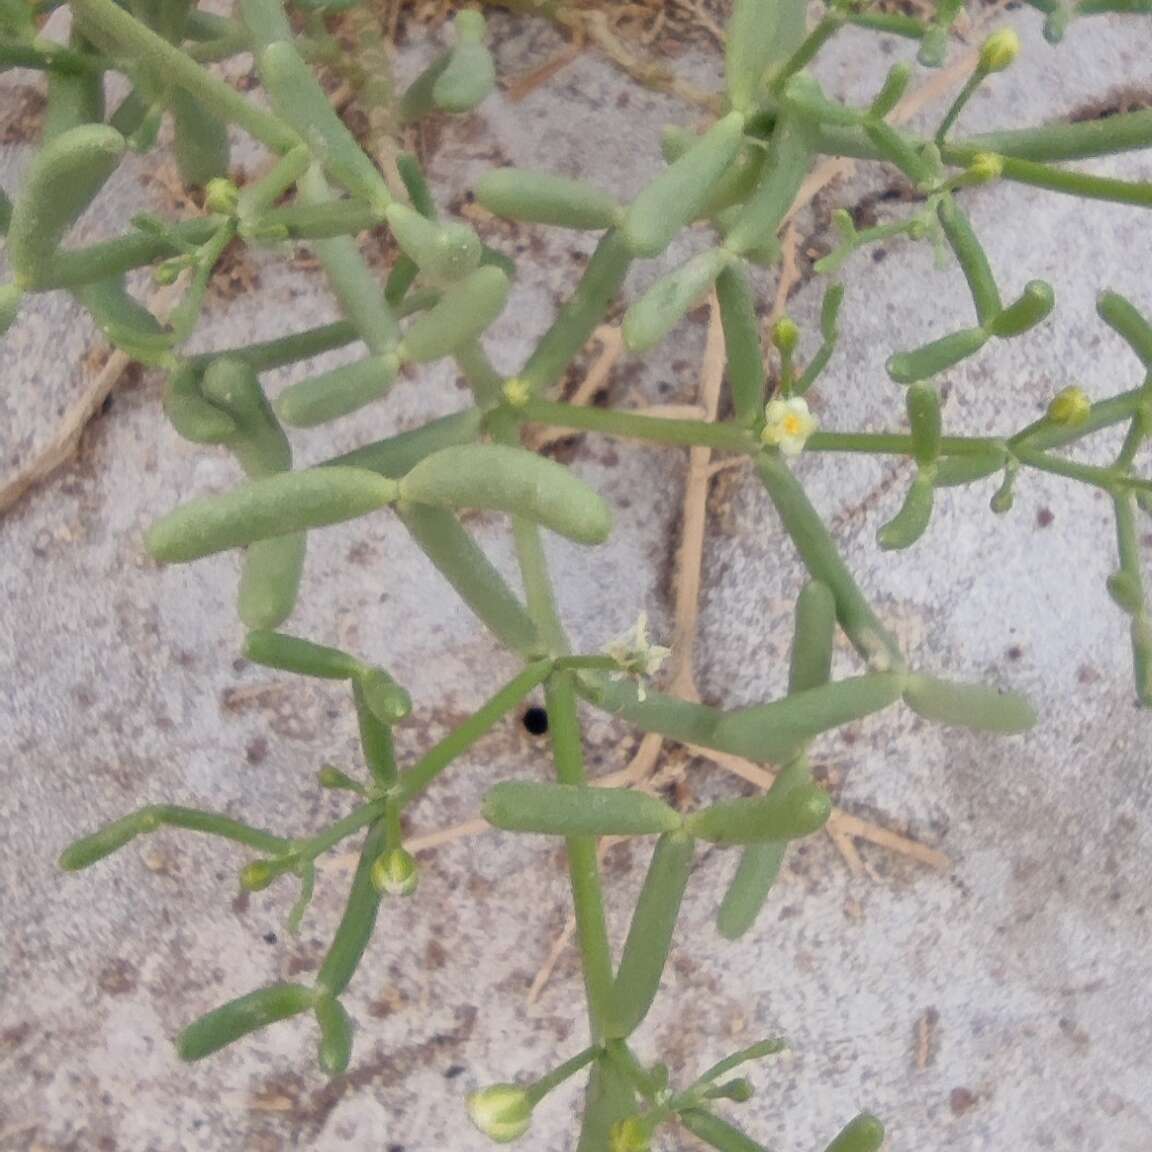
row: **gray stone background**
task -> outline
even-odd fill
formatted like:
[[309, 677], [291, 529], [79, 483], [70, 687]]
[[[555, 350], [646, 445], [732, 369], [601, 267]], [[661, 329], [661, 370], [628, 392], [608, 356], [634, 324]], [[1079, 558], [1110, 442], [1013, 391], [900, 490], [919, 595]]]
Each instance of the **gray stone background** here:
[[[238, 660], [234, 557], [161, 571], [143, 555], [142, 529], [188, 494], [227, 486], [237, 472], [226, 456], [182, 443], [162, 420], [157, 379], [144, 373], [116, 394], [72, 465], [0, 522], [0, 763], [0, 1148], [49, 1150], [482, 1149], [462, 1113], [474, 1086], [538, 1072], [582, 1044], [580, 975], [570, 952], [535, 1005], [525, 995], [568, 912], [561, 856], [544, 841], [487, 833], [428, 854], [417, 899], [387, 906], [349, 1001], [360, 1027], [350, 1074], [328, 1085], [315, 1068], [311, 1024], [288, 1022], [193, 1068], [178, 1063], [169, 1039], [194, 1016], [254, 986], [314, 970], [342, 905], [348, 857], [327, 867], [299, 938], [284, 932], [290, 885], [238, 898], [239, 852], [188, 834], [160, 833], [80, 876], [61, 876], [53, 860], [69, 839], [144, 802], [168, 800], [223, 809], [276, 829], [302, 833], [345, 809], [314, 785], [322, 761], [355, 764], [353, 720], [342, 692], [269, 673]], [[711, 920], [734, 862], [726, 853], [701, 854], [661, 996], [640, 1041], [682, 1077], [762, 1034], [786, 1034], [793, 1055], [752, 1072], [759, 1093], [739, 1115], [772, 1149], [818, 1149], [860, 1107], [888, 1121], [892, 1150], [1152, 1149], [1152, 949], [1149, 718], [1134, 707], [1124, 621], [1103, 592], [1114, 551], [1106, 502], [1066, 481], [1026, 474], [1010, 516], [989, 514], [990, 483], [946, 495], [926, 539], [909, 553], [880, 554], [873, 533], [898, 502], [903, 468], [882, 459], [806, 458], [799, 469], [867, 590], [922, 667], [992, 680], [1031, 694], [1042, 720], [1033, 734], [1005, 742], [927, 726], [900, 709], [826, 739], [818, 749], [843, 805], [947, 852], [954, 866], [942, 874], [861, 844], [869, 875], [853, 875], [823, 837], [795, 851], [757, 930], [735, 945], [719, 939]], [[1092, 314], [1095, 293], [1108, 285], [1152, 308], [1152, 233], [1142, 212], [997, 185], [964, 196], [1008, 297], [1034, 276], [1055, 284], [1057, 315], [1028, 338], [994, 346], [947, 378], [946, 420], [953, 431], [1014, 430], [1074, 381], [1099, 398], [1138, 383], [1138, 364]], [[439, 738], [513, 669], [387, 514], [313, 536], [296, 630], [381, 659], [411, 688], [416, 709], [398, 737], [407, 757]], [[555, 167], [631, 195], [659, 168], [659, 127], [692, 119], [676, 100], [637, 88], [596, 54], [586, 54], [516, 105], [497, 95], [472, 118], [443, 125], [432, 169], [445, 206], [493, 161]], [[783, 688], [790, 610], [802, 573], [764, 495], [743, 470], [716, 483], [709, 526], [698, 670], [703, 697], [729, 706], [759, 700]], [[595, 649], [647, 608], [660, 635], [670, 620], [667, 578], [685, 462], [682, 452], [582, 438], [568, 454], [618, 509], [618, 528], [607, 547], [591, 552], [551, 539], [562, 605], [577, 643]], [[843, 342], [814, 401], [829, 429], [896, 427], [902, 398], [883, 370], [885, 356], [951, 328], [968, 307], [958, 271], [901, 241], [848, 264]], [[964, 129], [1029, 123], [1152, 91], [1152, 27], [1147, 19], [1085, 21], [1058, 50], [1042, 43], [1035, 14], [1020, 12], [1025, 53], [971, 105]], [[37, 298], [0, 347], [0, 468], [9, 475], [37, 450], [91, 374], [92, 329], [65, 297]], [[520, 364], [590, 245], [578, 235], [493, 230], [494, 242], [524, 250], [523, 273], [488, 347], [503, 369]], [[328, 320], [333, 309], [314, 273], [257, 259], [249, 288], [214, 300], [201, 341], [210, 348]], [[543, 772], [544, 750], [512, 721], [481, 743], [413, 813], [416, 833], [468, 818], [494, 778]], [[405, 380], [373, 411], [294, 440], [304, 463], [464, 404], [452, 369], [439, 365]], [[693, 398], [703, 337], [702, 313], [681, 327], [653, 358], [617, 367], [609, 399], [620, 406]], [[845, 34], [820, 66], [832, 94], [861, 99], [907, 45]], [[0, 182], [16, 190], [29, 153], [18, 126], [36, 111], [35, 79], [18, 72], [0, 78]], [[81, 227], [84, 238], [107, 234], [163, 194], [132, 161]], [[561, 41], [540, 23], [495, 17], [500, 68], [512, 76], [549, 58]], [[802, 220], [803, 247], [826, 243], [828, 210], [884, 191], [893, 174], [873, 168], [835, 186]], [[611, 927], [621, 937], [646, 853], [636, 844], [608, 857]], [[530, 1147], [570, 1148], [575, 1091], [567, 1088], [539, 1109]], [[587, 747], [594, 772], [623, 766], [635, 737], [588, 713]], [[695, 84], [719, 83], [719, 53], [696, 47], [674, 63]], [[685, 786], [698, 797], [736, 787], [712, 765], [685, 759]], [[511, 573], [505, 526], [495, 518], [473, 522], [486, 548]], [[1094, 162], [1098, 172], [1152, 179], [1148, 156]], [[801, 287], [790, 311], [811, 334], [822, 288]], [[411, 76], [435, 47], [417, 35], [398, 65]], [[660, 269], [652, 263], [634, 273], [633, 292]]]

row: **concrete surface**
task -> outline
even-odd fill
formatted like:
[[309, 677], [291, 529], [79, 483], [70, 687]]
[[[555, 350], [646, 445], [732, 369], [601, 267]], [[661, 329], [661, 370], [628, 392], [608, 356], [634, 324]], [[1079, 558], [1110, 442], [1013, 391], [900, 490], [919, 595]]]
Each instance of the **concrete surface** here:
[[[347, 860], [326, 869], [299, 938], [284, 933], [290, 885], [238, 898], [239, 853], [187, 834], [161, 833], [81, 876], [62, 877], [52, 862], [68, 839], [149, 800], [202, 804], [301, 833], [345, 809], [313, 784], [321, 762], [354, 763], [353, 722], [343, 692], [271, 674], [238, 661], [234, 558], [160, 571], [142, 556], [141, 530], [182, 497], [233, 482], [228, 458], [181, 443], [162, 421], [155, 379], [144, 375], [116, 396], [74, 465], [0, 524], [0, 756], [0, 1148], [44, 1152], [309, 1149], [470, 1150], [488, 1146], [464, 1120], [463, 1097], [473, 1086], [536, 1072], [581, 1046], [580, 978], [569, 954], [535, 1007], [524, 995], [568, 911], [560, 856], [543, 841], [487, 834], [428, 856], [418, 898], [386, 910], [348, 1002], [360, 1025], [350, 1074], [328, 1085], [315, 1069], [311, 1025], [290, 1022], [191, 1069], [176, 1061], [169, 1038], [199, 1013], [258, 984], [314, 970], [342, 905]], [[734, 860], [719, 851], [701, 855], [663, 993], [641, 1040], [683, 1079], [740, 1043], [782, 1032], [794, 1055], [751, 1073], [760, 1091], [739, 1115], [771, 1149], [817, 1150], [862, 1106], [886, 1118], [894, 1151], [1152, 1149], [1152, 857], [1149, 831], [1151, 719], [1134, 708], [1124, 622], [1103, 593], [1113, 548], [1105, 503], [1067, 482], [1025, 475], [1011, 516], [988, 514], [989, 485], [948, 496], [921, 546], [897, 556], [878, 553], [872, 535], [899, 499], [900, 469], [881, 461], [806, 458], [800, 470], [868, 590], [921, 666], [994, 679], [1032, 695], [1043, 721], [1030, 736], [1003, 742], [929, 727], [899, 709], [824, 741], [820, 754], [847, 807], [941, 847], [956, 863], [942, 876], [862, 845], [872, 877], [854, 877], [823, 838], [796, 851], [757, 931], [732, 946], [710, 924]], [[1138, 381], [1136, 363], [1092, 315], [1094, 293], [1109, 285], [1152, 307], [1148, 215], [999, 186], [965, 197], [1008, 295], [1036, 275], [1055, 283], [1058, 315], [1031, 337], [992, 349], [950, 377], [946, 417], [951, 430], [1014, 429], [1071, 381], [1101, 397]], [[381, 659], [411, 688], [417, 709], [399, 734], [405, 757], [429, 746], [512, 669], [387, 515], [313, 535], [297, 630]], [[494, 98], [474, 119], [445, 126], [433, 170], [446, 204], [492, 161], [559, 167], [632, 194], [658, 166], [657, 128], [687, 118], [673, 100], [637, 90], [589, 56], [515, 106]], [[801, 572], [765, 498], [743, 471], [718, 482], [710, 530], [699, 668], [705, 698], [733, 706], [782, 689], [789, 616]], [[619, 527], [608, 547], [592, 553], [551, 540], [563, 607], [578, 643], [596, 648], [647, 607], [660, 629], [667, 623], [667, 574], [683, 461], [681, 453], [584, 438], [574, 465], [618, 507]], [[827, 428], [894, 427], [902, 399], [881, 368], [887, 354], [937, 335], [965, 305], [960, 278], [923, 248], [897, 243], [848, 265], [843, 344], [816, 399]], [[1054, 52], [1024, 13], [1025, 55], [970, 111], [965, 125], [1020, 124], [1081, 108], [1124, 83], [1152, 93], [1152, 31], [1147, 20], [1085, 22]], [[9, 474], [43, 439], [81, 385], [92, 331], [63, 298], [41, 298], [0, 348], [0, 460]], [[264, 337], [332, 314], [314, 275], [261, 262], [256, 290], [213, 305], [205, 346]], [[527, 265], [490, 348], [503, 368], [518, 365], [589, 244], [578, 236], [524, 232]], [[512, 721], [479, 746], [414, 813], [413, 829], [428, 830], [467, 817], [495, 777], [543, 771], [541, 747]], [[403, 382], [378, 410], [295, 440], [305, 462], [463, 404], [453, 372], [440, 366]], [[648, 364], [621, 367], [610, 399], [625, 405], [691, 396], [703, 329], [693, 317]], [[874, 89], [876, 53], [847, 36], [823, 70], [830, 91], [859, 96]], [[559, 45], [548, 30], [500, 19], [500, 64], [509, 74], [541, 62]], [[30, 78], [17, 72], [0, 80], [0, 180], [14, 188], [28, 153], [6, 128]], [[609, 857], [611, 926], [619, 939], [644, 868], [640, 846]], [[157, 195], [130, 165], [86, 228], [100, 235]], [[529, 1146], [550, 1152], [572, 1147], [571, 1089], [541, 1107]], [[623, 764], [632, 738], [589, 714], [587, 748], [595, 771]], [[883, 188], [887, 173], [839, 186], [804, 225], [815, 244], [828, 209]], [[688, 761], [688, 787], [701, 797], [734, 788], [714, 767]], [[513, 567], [502, 524], [479, 521], [480, 538], [505, 571]], [[702, 51], [678, 62], [694, 82], [715, 82], [718, 60]], [[818, 285], [801, 290], [792, 311], [808, 333], [820, 302]], [[1148, 157], [1099, 163], [1098, 170], [1152, 179]], [[401, 64], [412, 73], [430, 49], [420, 45]]]

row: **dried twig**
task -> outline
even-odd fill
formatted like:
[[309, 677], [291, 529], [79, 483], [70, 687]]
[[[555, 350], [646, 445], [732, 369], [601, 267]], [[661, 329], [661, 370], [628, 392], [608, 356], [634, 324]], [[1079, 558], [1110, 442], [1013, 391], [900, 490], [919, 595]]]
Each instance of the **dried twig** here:
[[[67, 410], [55, 429], [49, 442], [0, 487], [0, 516], [9, 511], [29, 492], [49, 479], [75, 456], [79, 449], [85, 429], [100, 412], [105, 402], [117, 387], [134, 360], [123, 352], [116, 350], [111, 353], [107, 361], [77, 399]], [[159, 289], [149, 303], [161, 320], [174, 303], [179, 290], [175, 284]]]

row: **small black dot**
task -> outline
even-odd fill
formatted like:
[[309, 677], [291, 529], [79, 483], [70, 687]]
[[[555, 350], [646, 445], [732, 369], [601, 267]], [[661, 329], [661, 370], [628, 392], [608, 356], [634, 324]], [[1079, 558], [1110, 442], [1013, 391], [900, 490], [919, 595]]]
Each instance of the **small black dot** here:
[[467, 1069], [462, 1065], [454, 1064], [448, 1067], [444, 1073], [444, 1078], [451, 1080], [456, 1078], [463, 1074]]
[[263, 937], [264, 942], [271, 945], [277, 943], [277, 937], [275, 932], [269, 931], [264, 934]]
[[549, 725], [547, 712], [544, 708], [537, 706], [532, 706], [525, 711], [522, 720], [525, 730], [533, 736], [541, 736], [547, 733]]

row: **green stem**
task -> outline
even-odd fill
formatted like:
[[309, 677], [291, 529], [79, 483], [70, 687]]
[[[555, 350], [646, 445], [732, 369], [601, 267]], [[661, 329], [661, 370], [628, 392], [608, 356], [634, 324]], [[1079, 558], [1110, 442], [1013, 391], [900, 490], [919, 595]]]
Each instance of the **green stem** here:
[[[805, 451], [872, 454], [913, 455], [912, 436], [901, 433], [848, 433], [819, 431], [812, 434], [805, 444]], [[940, 443], [941, 455], [972, 456], [982, 456], [992, 452], [1004, 450], [1004, 442], [998, 438], [964, 437], [942, 437]]]
[[1130, 495], [1116, 495], [1113, 500], [1116, 528], [1118, 554], [1120, 569], [1138, 592], [1143, 601], [1143, 583], [1141, 553], [1136, 527], [1134, 500]]
[[189, 363], [198, 370], [202, 370], [216, 358], [241, 359], [257, 371], [262, 372], [312, 358], [347, 345], [359, 339], [355, 329], [349, 321], [338, 321], [333, 323], [279, 337], [268, 341], [228, 348], [215, 352], [198, 354], [189, 358]]
[[297, 861], [312, 860], [326, 852], [364, 827], [381, 818], [385, 810], [385, 800], [377, 799], [358, 806], [346, 816], [330, 825], [318, 834], [305, 840], [296, 842], [290, 854]]
[[[331, 288], [341, 303], [344, 313], [368, 348], [375, 355], [391, 352], [399, 338], [399, 329], [394, 315], [385, 300], [380, 287], [353, 239], [347, 235], [315, 241], [313, 245], [318, 259], [323, 266]], [[322, 172], [314, 166], [301, 179], [298, 186], [300, 202], [313, 205], [328, 203], [332, 198]]]
[[945, 159], [951, 162], [949, 154], [955, 147], [966, 151], [989, 152], [1035, 162], [1055, 162], [1083, 159], [1152, 147], [1152, 110], [1140, 110], [1095, 120], [1066, 123], [1058, 122], [1037, 127], [988, 133], [967, 138], [945, 151]]
[[562, 654], [568, 652], [569, 644], [558, 614], [543, 547], [542, 534], [535, 523], [518, 516], [512, 519], [513, 532], [529, 615], [537, 624], [537, 629], [552, 654]]
[[301, 142], [297, 134], [275, 116], [253, 104], [221, 78], [207, 71], [182, 51], [170, 44], [117, 5], [114, 0], [72, 0], [71, 9], [84, 35], [99, 45], [120, 49], [125, 57], [189, 92], [208, 110], [225, 120], [236, 124], [276, 152], [285, 151]]
[[1152, 491], [1152, 480], [1146, 480], [1128, 475], [1113, 468], [1105, 468], [1083, 464], [1052, 456], [1029, 447], [1021, 446], [1015, 449], [1013, 453], [1020, 464], [1053, 474], [1080, 481], [1110, 492], [1126, 490]]
[[[1082, 464], [1049, 455], [1040, 449], [1065, 446], [1085, 436], [1130, 417], [1139, 400], [1139, 393], [1134, 391], [1094, 406], [1088, 420], [1074, 428], [1052, 427], [1041, 420], [1008, 441], [995, 438], [942, 437], [940, 442], [941, 456], [979, 456], [998, 452], [1018, 460], [1021, 465], [1074, 479], [1109, 490], [1119, 487], [1139, 490], [1152, 489], [1152, 481], [1127, 475], [1116, 467], [1105, 468]], [[806, 451], [874, 454], [915, 455], [911, 436], [897, 433], [850, 433], [816, 432], [805, 444]]]
[[472, 389], [477, 405], [486, 410], [500, 404], [504, 380], [500, 373], [494, 368], [479, 341], [470, 341], [457, 349], [454, 355], [457, 364]]
[[836, 600], [837, 616], [845, 633], [865, 660], [894, 667], [902, 667], [903, 659], [896, 641], [876, 616], [844, 562], [830, 534], [810, 502], [802, 486], [778, 454], [764, 451], [758, 459], [760, 476], [801, 558], [812, 576], [828, 585]]
[[506, 646], [526, 658], [539, 654], [541, 639], [532, 619], [502, 576], [451, 510], [427, 505], [399, 505], [397, 514], [427, 558], [451, 585], [481, 622]]
[[641, 1096], [650, 1101], [655, 1101], [658, 1095], [658, 1090], [651, 1077], [633, 1052], [625, 1039], [614, 1038], [607, 1041], [604, 1046], [605, 1057], [614, 1065], [620, 1074]]
[[1138, 412], [1133, 418], [1113, 466], [1117, 470], [1129, 470], [1146, 436], [1145, 418]]
[[[569, 874], [582, 961], [592, 1039], [599, 1040], [604, 1034], [606, 1022], [612, 1018], [611, 1001], [613, 986], [612, 958], [607, 933], [595, 837], [572, 837], [567, 840]], [[550, 677], [546, 687], [546, 700], [556, 773], [560, 783], [576, 786], [586, 785], [577, 702], [572, 672], [563, 672]]]
[[759, 446], [753, 436], [745, 429], [734, 425], [694, 420], [666, 419], [659, 417], [610, 409], [569, 405], [541, 400], [532, 400], [516, 411], [525, 422], [591, 431], [618, 437], [692, 446], [703, 446], [746, 454], [755, 454]]
[[779, 97], [788, 80], [812, 61], [822, 48], [845, 23], [845, 16], [837, 11], [823, 17], [795, 51], [787, 60], [772, 83], [772, 92]]
[[229, 29], [226, 34], [206, 40], [190, 44], [185, 50], [191, 59], [199, 63], [214, 63], [229, 59], [251, 49], [251, 38], [241, 26], [237, 25], [234, 29]]
[[[1004, 178], [1060, 193], [1138, 206], [1149, 206], [1152, 193], [1148, 182], [1130, 182], [1052, 167], [1056, 163], [1137, 150], [1152, 146], [1152, 112], [1144, 111], [1112, 117], [1106, 120], [989, 135], [944, 144], [940, 154], [947, 164], [966, 168], [979, 153], [992, 153], [1002, 158]], [[883, 160], [884, 155], [861, 129], [824, 123], [814, 130], [813, 147], [823, 153], [865, 160]], [[924, 146], [926, 139], [909, 134], [904, 137], [914, 149]], [[1112, 134], [1099, 131], [1100, 125], [1115, 125]]]
[[985, 77], [984, 73], [978, 69], [970, 77], [956, 97], [941, 122], [935, 134], [935, 140], [938, 146], [943, 148], [946, 137], [964, 108], [979, 87]]
[[1042, 420], [1009, 439], [1008, 444], [1011, 449], [1026, 445], [1030, 449], [1049, 450], [1066, 446], [1096, 432], [1132, 417], [1141, 402], [1141, 390], [1135, 389], [1094, 404], [1085, 420], [1079, 424], [1062, 426]]
[[601, 1052], [599, 1045], [591, 1045], [536, 1081], [526, 1089], [531, 1106], [535, 1107], [549, 1093], [594, 1060]]
[[171, 226], [171, 239], [152, 233], [138, 232], [77, 249], [58, 251], [54, 257], [50, 270], [38, 290], [70, 289], [86, 284], [113, 278], [133, 269], [182, 253], [181, 243], [199, 247], [216, 235], [220, 220], [219, 216], [179, 222]]
[[382, 218], [374, 208], [363, 201], [348, 199], [314, 204], [298, 203], [270, 210], [246, 225], [246, 231], [258, 236], [262, 229], [283, 229], [286, 236], [295, 239], [319, 239], [355, 235], [380, 225]]
[[923, 38], [926, 30], [924, 25], [913, 17], [897, 13], [865, 12], [849, 13], [846, 18], [848, 23], [861, 28], [918, 40]]
[[596, 326], [601, 322], [623, 283], [633, 258], [626, 242], [617, 230], [610, 230], [603, 235], [578, 285], [534, 350], [520, 374], [537, 395], [557, 382], [590, 337]]
[[[1002, 178], [1059, 193], [1097, 200], [1152, 208], [1152, 183], [1127, 181], [1058, 168], [1051, 165], [1009, 157], [1002, 157]], [[945, 148], [949, 163], [960, 163], [966, 156], [970, 159], [979, 154], [976, 150]]]
[[45, 42], [34, 44], [0, 44], [0, 70], [11, 68], [23, 68], [77, 75], [98, 74], [110, 67], [109, 62], [98, 57], [74, 51]]
[[602, 670], [612, 671], [620, 669], [620, 664], [614, 657], [606, 655], [575, 655], [573, 656], [563, 656], [553, 660], [553, 668], [557, 671]]
[[161, 805], [152, 807], [148, 810], [159, 824], [218, 836], [266, 852], [281, 852], [290, 847], [290, 841], [220, 814], [179, 806]]
[[778, 1054], [786, 1050], [787, 1044], [783, 1039], [773, 1038], [758, 1042], [736, 1052], [716, 1063], [699, 1076], [694, 1083], [693, 1087], [708, 1085], [726, 1075], [743, 1064]]
[[519, 704], [524, 697], [547, 678], [551, 670], [551, 662], [544, 660], [531, 663], [487, 701], [471, 716], [425, 754], [416, 764], [401, 775], [397, 789], [397, 801], [405, 806], [425, 790], [444, 769], [488, 732], [499, 720]]

